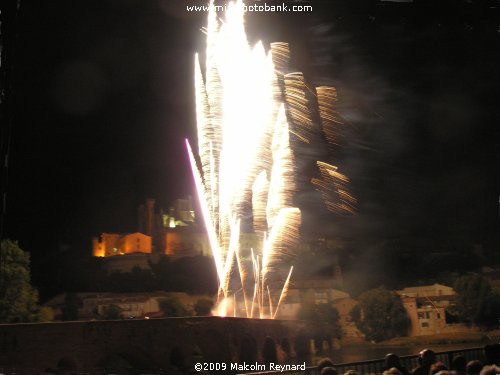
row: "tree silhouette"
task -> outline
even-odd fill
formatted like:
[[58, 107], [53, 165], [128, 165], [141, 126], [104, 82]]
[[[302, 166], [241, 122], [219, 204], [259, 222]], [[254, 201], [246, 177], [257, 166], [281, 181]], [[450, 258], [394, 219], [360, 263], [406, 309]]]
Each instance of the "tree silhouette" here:
[[23, 322], [32, 322], [38, 319], [37, 307], [38, 297], [38, 292], [30, 285], [30, 258], [28, 253], [26, 253], [19, 247], [17, 242], [6, 240], [2, 240], [0, 250], [0, 323]]
[[359, 298], [359, 304], [352, 310], [351, 315], [359, 330], [365, 335], [368, 340], [380, 341], [399, 336], [406, 336], [410, 323], [408, 315], [399, 297], [393, 293], [382, 287], [363, 292]]

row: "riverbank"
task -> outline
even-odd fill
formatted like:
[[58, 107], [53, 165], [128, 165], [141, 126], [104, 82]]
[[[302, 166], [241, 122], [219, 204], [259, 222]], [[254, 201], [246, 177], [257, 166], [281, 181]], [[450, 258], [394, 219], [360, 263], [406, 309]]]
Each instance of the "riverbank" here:
[[360, 340], [353, 341], [345, 340], [341, 340], [340, 345], [334, 349], [325, 351], [317, 354], [317, 359], [325, 357], [329, 357], [336, 363], [341, 363], [363, 361], [382, 358], [389, 353], [394, 353], [401, 356], [418, 354], [423, 349], [428, 348], [438, 352], [463, 349], [474, 347], [481, 347], [485, 345], [500, 342], [500, 330], [492, 331], [468, 331], [435, 335], [412, 337], [401, 337], [377, 343]]
[[483, 345], [497, 343], [500, 341], [500, 330], [486, 331], [473, 331], [468, 331], [421, 336], [405, 337], [400, 337], [385, 341], [375, 344], [378, 346], [412, 346], [417, 345], [426, 346], [441, 345], [464, 344], [474, 344]]

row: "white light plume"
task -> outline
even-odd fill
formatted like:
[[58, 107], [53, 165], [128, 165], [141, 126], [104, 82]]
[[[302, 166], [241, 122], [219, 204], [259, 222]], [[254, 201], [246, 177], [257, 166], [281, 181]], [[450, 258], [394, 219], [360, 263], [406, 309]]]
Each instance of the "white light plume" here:
[[[236, 292], [243, 297], [244, 317], [275, 318], [287, 292], [293, 268], [283, 267], [284, 261], [297, 243], [301, 219], [300, 210], [293, 205], [293, 196], [296, 189], [293, 153], [290, 142], [291, 133], [307, 143], [314, 127], [309, 90], [301, 73], [288, 73], [290, 54], [287, 43], [273, 43], [268, 53], [260, 41], [251, 47], [245, 34], [243, 1], [239, 0], [228, 4], [223, 22], [219, 19], [211, 0], [206, 33], [207, 46], [203, 65], [200, 57], [196, 54], [194, 76], [198, 147], [198, 162], [187, 139], [186, 143], [197, 192], [218, 276], [218, 304], [214, 311], [219, 316], [238, 316]], [[251, 226], [257, 242], [251, 248], [242, 248], [241, 242], [243, 227]], [[323, 165], [319, 165], [323, 176], [338, 181], [341, 175]], [[320, 110], [322, 120], [331, 124], [335, 115], [324, 106]], [[333, 97], [333, 92], [323, 88], [320, 103], [324, 104]], [[237, 271], [240, 277], [230, 277]], [[278, 281], [281, 288], [275, 292]], [[277, 303], [272, 298], [279, 296]]]

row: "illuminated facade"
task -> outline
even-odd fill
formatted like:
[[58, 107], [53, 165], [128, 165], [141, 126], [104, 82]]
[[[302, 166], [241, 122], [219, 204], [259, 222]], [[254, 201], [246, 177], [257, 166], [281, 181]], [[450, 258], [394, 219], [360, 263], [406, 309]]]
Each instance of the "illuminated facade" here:
[[[138, 232], [129, 234], [102, 233], [100, 238], [93, 238], [92, 252], [93, 256], [109, 258], [118, 255], [145, 254], [158, 255], [166, 255], [179, 257], [201, 255], [208, 257], [211, 253], [204, 227], [196, 224], [196, 218], [192, 199], [189, 195], [186, 199], [177, 199], [166, 214], [163, 209], [155, 210], [155, 200], [150, 198], [138, 207]], [[134, 261], [129, 255], [126, 265], [121, 263], [118, 268], [122, 270], [130, 268]], [[142, 267], [147, 260], [137, 257], [138, 265]]]
[[98, 257], [107, 257], [119, 255], [138, 253], [152, 254], [152, 241], [151, 237], [141, 233], [137, 232], [136, 233], [126, 234], [102, 233], [100, 240], [97, 238], [93, 238], [93, 256]]
[[175, 228], [179, 226], [193, 226], [195, 223], [195, 212], [193, 206], [192, 197], [188, 196], [187, 198], [183, 199], [177, 199], [174, 204], [174, 206], [169, 209], [168, 215], [163, 215], [162, 218], [164, 228]]
[[[200, 250], [200, 252], [206, 253], [204, 245], [203, 247], [197, 239], [187, 240], [187, 233], [196, 234], [198, 229], [195, 220], [195, 212], [193, 207], [192, 196], [183, 199], [177, 199], [167, 213], [161, 208], [156, 212], [154, 199], [148, 198], [145, 204], [139, 206], [138, 211], [138, 231], [146, 234], [152, 236], [152, 245], [154, 253], [170, 255], [180, 254], [181, 250], [180, 245], [187, 244], [190, 248], [193, 243], [197, 244], [194, 247]], [[190, 228], [188, 232], [176, 233], [179, 228]]]
[[160, 209], [159, 213], [155, 213], [155, 199], [148, 198], [145, 203], [146, 204], [141, 204], [138, 208], [138, 219], [137, 224], [138, 232], [146, 234], [152, 238], [152, 251], [156, 253], [157, 252], [164, 247], [163, 237], [162, 239], [163, 227], [162, 222], [163, 210]]
[[209, 242], [206, 234], [189, 230], [189, 229], [181, 227], [165, 230], [165, 247], [163, 253], [169, 256], [194, 256], [198, 255], [205, 256], [209, 256], [211, 253]]
[[456, 326], [450, 326], [446, 321], [446, 309], [454, 303], [455, 295], [453, 288], [440, 284], [431, 285], [416, 287], [409, 287], [396, 292], [400, 297], [411, 321], [410, 331], [410, 335], [414, 336], [431, 335], [450, 331], [457, 328]]

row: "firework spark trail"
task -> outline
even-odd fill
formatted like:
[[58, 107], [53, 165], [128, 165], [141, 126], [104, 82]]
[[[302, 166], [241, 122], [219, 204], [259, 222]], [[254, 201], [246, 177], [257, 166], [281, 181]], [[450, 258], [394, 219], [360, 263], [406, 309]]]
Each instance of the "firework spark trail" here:
[[273, 320], [276, 316], [279, 310], [279, 308], [286, 295], [288, 291], [290, 280], [293, 270], [293, 265], [290, 269], [288, 276], [286, 280], [283, 288], [277, 305], [275, 311], [274, 315], [272, 315]]
[[293, 73], [289, 73], [284, 76], [285, 92], [286, 101], [289, 106], [289, 112], [295, 127], [293, 133], [303, 141], [309, 143], [314, 129], [314, 125], [311, 114], [309, 101], [307, 97], [307, 88], [303, 74], [299, 72], [295, 72]]
[[[199, 172], [191, 147], [187, 145], [196, 187], [214, 258], [219, 281], [220, 310], [227, 310], [228, 296], [235, 257], [242, 288], [247, 316], [253, 316], [255, 304], [260, 316], [264, 315], [264, 295], [271, 297], [269, 286], [266, 282], [271, 263], [278, 259], [277, 237], [284, 237], [283, 231], [291, 226], [298, 230], [297, 222], [286, 223], [287, 217], [281, 210], [291, 207], [291, 198], [294, 189], [292, 156], [288, 140], [288, 126], [272, 55], [266, 53], [261, 41], [252, 48], [249, 44], [245, 34], [241, 1], [229, 4], [224, 22], [219, 22], [213, 7], [209, 13], [206, 31], [207, 43], [204, 80], [199, 56], [195, 58], [196, 117], [198, 125], [198, 152], [201, 168]], [[264, 239], [262, 253], [252, 257], [254, 278], [254, 296], [250, 310], [246, 292], [246, 276], [239, 246], [241, 219], [245, 217], [248, 201], [253, 203], [255, 224], [254, 229]], [[279, 225], [272, 225], [280, 217]], [[270, 230], [270, 237], [264, 234]]]
[[186, 144], [187, 148], [196, 188], [198, 194], [202, 215], [205, 221], [208, 236], [210, 245], [214, 259], [219, 280], [219, 284], [223, 286], [223, 265], [217, 238], [211, 218], [208, 202], [206, 198], [202, 180], [197, 167], [191, 147], [188, 141], [186, 139]]
[[[256, 310], [263, 319], [267, 307], [270, 319], [275, 317], [288, 289], [293, 267], [289, 271], [275, 308], [273, 308], [272, 289], [273, 281], [282, 280], [282, 262], [297, 243], [301, 219], [300, 209], [293, 207], [293, 196], [296, 188], [294, 162], [290, 141], [290, 133], [308, 144], [315, 127], [310, 97], [317, 92], [320, 116], [327, 139], [334, 136], [335, 112], [327, 108], [327, 104], [337, 97], [329, 88], [319, 88], [314, 93], [307, 85], [302, 73], [289, 72], [290, 51], [287, 43], [273, 43], [268, 54], [261, 41], [250, 47], [245, 33], [242, 0], [228, 4], [224, 21], [220, 21], [213, 6], [210, 7], [207, 26], [205, 30], [207, 44], [204, 67], [196, 54], [194, 71], [199, 167], [188, 141], [187, 147], [201, 209], [214, 259], [219, 283], [217, 314], [227, 316], [229, 304], [233, 303], [233, 315], [237, 315], [236, 294], [230, 290], [242, 290], [246, 317], [253, 318]], [[250, 260], [253, 273], [253, 295], [251, 305], [246, 292], [248, 279], [245, 269], [245, 253], [249, 250], [241, 247], [242, 224], [248, 216], [252, 207], [253, 230], [262, 248], [255, 254], [252, 246]], [[323, 180], [313, 181], [320, 190], [335, 189], [341, 200], [340, 206], [348, 208], [353, 201], [345, 188], [344, 177], [328, 164], [318, 164]], [[241, 285], [234, 289], [232, 275], [238, 271]]]
[[283, 104], [280, 108], [276, 122], [271, 146], [272, 158], [272, 166], [268, 192], [268, 197], [266, 211], [266, 217], [268, 226], [268, 230], [272, 230], [276, 218], [281, 210], [292, 205], [292, 200], [295, 189], [293, 163], [293, 159], [289, 141], [289, 129]]
[[339, 113], [335, 110], [336, 104], [338, 100], [337, 95], [337, 91], [334, 87], [321, 86], [316, 88], [317, 97], [319, 113], [323, 132], [328, 142], [332, 144], [338, 145], [342, 142], [339, 141], [339, 129], [344, 123]]
[[274, 225], [265, 240], [262, 251], [263, 255], [261, 265], [261, 272], [262, 282], [264, 282], [271, 270], [272, 265], [277, 262], [275, 258], [283, 256], [284, 250], [280, 247], [292, 247], [295, 242], [298, 241], [298, 228], [300, 225], [300, 210], [292, 207], [284, 208], [279, 212]]
[[264, 170], [259, 174], [254, 183], [252, 187], [252, 197], [253, 219], [253, 224], [254, 230], [259, 232], [263, 232], [267, 231], [266, 209], [269, 184], [266, 171]]
[[268, 285], [266, 286], [267, 288], [268, 301], [269, 307], [269, 315], [270, 317], [274, 317], [273, 312], [273, 306], [272, 302], [271, 293]]
[[248, 303], [246, 292], [246, 288], [244, 287], [246, 284], [246, 272], [243, 266], [242, 261], [240, 255], [239, 249], [237, 250], [235, 254], [237, 263], [238, 271], [240, 277], [240, 281], [242, 286], [242, 291], [245, 309], [246, 317], [249, 318], [250, 316], [249, 308]]
[[355, 214], [356, 199], [352, 196], [347, 187], [349, 180], [346, 176], [339, 172], [337, 167], [324, 162], [317, 161], [317, 164], [322, 177], [322, 179], [314, 178], [310, 181], [314, 184], [321, 193], [327, 209], [336, 213], [342, 213]]
[[250, 313], [250, 318], [253, 318], [253, 316], [255, 305], [255, 301], [257, 297], [257, 292], [259, 275], [257, 266], [257, 262], [254, 253], [253, 249], [251, 249], [251, 256], [253, 272], [255, 282], [254, 283], [254, 290], [251, 308]]

